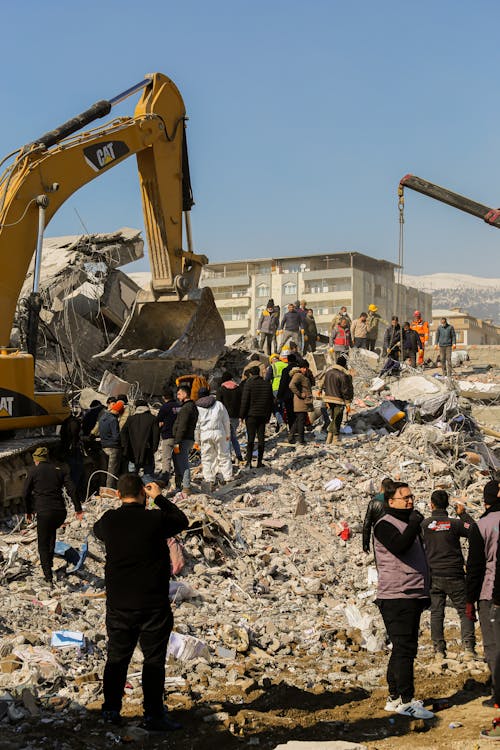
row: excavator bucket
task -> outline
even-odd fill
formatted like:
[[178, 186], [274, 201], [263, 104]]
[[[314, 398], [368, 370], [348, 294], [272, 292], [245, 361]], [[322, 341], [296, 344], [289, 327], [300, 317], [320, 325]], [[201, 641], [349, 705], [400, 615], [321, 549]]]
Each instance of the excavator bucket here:
[[205, 287], [195, 291], [193, 295], [182, 300], [151, 301], [151, 297], [143, 302], [144, 293], [139, 293], [131, 314], [118, 335], [106, 349], [94, 356], [101, 359], [130, 361], [137, 360], [202, 360], [217, 357], [222, 351], [225, 341], [225, 330], [223, 321], [217, 309], [211, 289]]

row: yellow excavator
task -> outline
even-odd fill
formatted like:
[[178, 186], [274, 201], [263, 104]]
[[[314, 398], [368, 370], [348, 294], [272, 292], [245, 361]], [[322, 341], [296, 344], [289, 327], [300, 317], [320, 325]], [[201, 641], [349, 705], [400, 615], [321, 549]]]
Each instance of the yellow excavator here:
[[[43, 236], [46, 226], [59, 208], [74, 192], [130, 157], [136, 155], [152, 277], [151, 290], [139, 292], [132, 313], [117, 337], [99, 357], [116, 360], [205, 360], [220, 354], [225, 340], [224, 326], [209, 288], [199, 288], [200, 273], [208, 258], [193, 251], [189, 211], [194, 203], [191, 189], [186, 138], [186, 110], [176, 85], [164, 74], [154, 73], [112, 99], [99, 101], [87, 110], [6, 157], [0, 165], [11, 159], [0, 180], [0, 431], [38, 427], [62, 422], [69, 413], [65, 393], [34, 392], [34, 363], [41, 299], [39, 288]], [[10, 335], [18, 299], [34, 253], [35, 260], [27, 330], [27, 353], [10, 347]], [[133, 116], [118, 118], [90, 131], [87, 126], [110, 113], [112, 107], [138, 92], [142, 92]], [[186, 229], [187, 249], [183, 248], [183, 215]]]

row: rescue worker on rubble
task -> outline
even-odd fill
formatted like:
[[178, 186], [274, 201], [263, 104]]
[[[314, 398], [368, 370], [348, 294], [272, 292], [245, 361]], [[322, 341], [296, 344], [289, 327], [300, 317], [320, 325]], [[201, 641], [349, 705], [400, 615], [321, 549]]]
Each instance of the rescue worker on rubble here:
[[284, 315], [281, 322], [280, 328], [277, 332], [277, 335], [281, 335], [280, 344], [281, 350], [289, 340], [292, 339], [298, 344], [301, 339], [303, 332], [301, 316], [292, 302], [287, 307], [287, 311]]
[[322, 398], [330, 410], [330, 414], [331, 420], [327, 432], [327, 444], [340, 444], [340, 431], [344, 414], [344, 408], [350, 414], [350, 405], [353, 398], [353, 381], [352, 376], [347, 369], [347, 360], [343, 355], [339, 355], [336, 363], [328, 368], [326, 372], [322, 389]]
[[122, 453], [119, 422], [119, 418], [124, 408], [124, 404], [122, 400], [117, 401], [108, 399], [108, 408], [102, 411], [99, 417], [96, 427], [100, 438], [102, 450], [107, 457], [107, 487], [116, 488], [117, 484], [117, 479], [120, 474], [121, 467]]
[[180, 405], [174, 397], [174, 393], [173, 388], [169, 386], [164, 386], [162, 395], [163, 401], [157, 416], [161, 439], [161, 480], [168, 485], [170, 480], [172, 464], [172, 458], [174, 446], [173, 427]]
[[251, 468], [254, 445], [256, 435], [258, 442], [258, 453], [257, 468], [263, 467], [263, 459], [265, 443], [265, 427], [271, 416], [274, 402], [271, 384], [267, 382], [260, 376], [258, 366], [251, 369], [243, 391], [240, 410], [240, 418], [245, 420], [247, 431], [247, 449], [245, 466]]
[[286, 365], [282, 370], [280, 376], [277, 394], [277, 399], [280, 404], [284, 419], [290, 431], [295, 419], [293, 407], [293, 394], [290, 389], [291, 372], [293, 368], [297, 366], [298, 362], [298, 358], [295, 353], [291, 352], [286, 356]]
[[469, 533], [474, 521], [470, 515], [466, 513], [464, 503], [458, 502], [454, 505], [459, 518], [451, 518], [447, 512], [449, 501], [448, 493], [444, 490], [435, 490], [430, 498], [431, 515], [422, 522], [423, 541], [431, 575], [430, 597], [431, 601], [431, 636], [436, 656], [446, 657], [446, 644], [444, 636], [444, 621], [446, 600], [448, 596], [460, 617], [462, 645], [468, 658], [475, 657], [475, 641], [474, 624], [466, 616], [466, 592], [463, 554], [460, 539], [469, 537]]
[[412, 329], [409, 322], [405, 322], [403, 326], [403, 361], [409, 360], [412, 367], [415, 369], [417, 360], [417, 352], [423, 349], [420, 338], [416, 331]]
[[332, 326], [331, 324], [332, 329], [339, 326], [341, 321], [343, 320], [347, 322], [347, 326], [350, 330], [352, 322], [350, 317], [347, 311], [347, 307], [345, 305], [340, 307], [338, 312], [334, 317], [332, 321]]
[[342, 317], [337, 325], [332, 328], [330, 336], [330, 353], [334, 354], [336, 361], [338, 361], [339, 357], [348, 358], [350, 348], [352, 348], [352, 343], [350, 327], [350, 323], [346, 317]]
[[411, 328], [416, 331], [420, 338], [422, 346], [422, 348], [419, 352], [418, 357], [417, 364], [421, 365], [424, 363], [425, 353], [425, 348], [429, 338], [429, 326], [428, 322], [423, 320], [420, 310], [415, 310], [414, 313]]
[[174, 447], [173, 456], [176, 487], [182, 489], [182, 493], [186, 496], [191, 495], [191, 475], [189, 457], [191, 451], [194, 445], [195, 430], [198, 418], [198, 411], [196, 405], [191, 398], [191, 390], [188, 383], [182, 383], [177, 390], [177, 399], [180, 405], [173, 427]]
[[223, 404], [217, 400], [215, 395], [210, 395], [208, 388], [201, 388], [196, 403], [198, 411], [198, 420], [195, 434], [200, 436], [198, 441], [201, 449], [201, 459], [203, 478], [207, 485], [210, 492], [214, 491], [216, 487], [216, 480], [219, 472], [222, 476], [225, 483], [232, 479], [232, 468], [230, 448], [230, 438], [231, 432], [229, 415]]
[[[167, 540], [188, 527], [189, 521], [183, 512], [174, 504], [161, 495], [160, 487], [154, 482], [144, 486], [140, 478], [132, 473], [120, 476], [118, 484], [118, 495], [122, 503], [120, 507], [108, 510], [94, 525], [94, 534], [106, 547], [105, 579], [106, 599], [107, 659], [103, 677], [104, 702], [101, 709], [104, 721], [118, 726], [121, 722], [120, 714], [129, 663], [138, 642], [143, 653], [142, 681], [144, 715], [143, 728], [150, 731], [166, 731], [180, 729], [180, 725], [168, 716], [164, 702], [165, 667], [167, 646], [173, 624], [173, 618], [169, 600], [170, 558]], [[145, 510], [146, 495], [153, 500], [159, 510]]]
[[276, 339], [276, 333], [279, 323], [278, 315], [275, 310], [274, 302], [270, 300], [267, 305], [266, 309], [262, 312], [258, 322], [257, 333], [260, 336], [259, 341], [259, 349], [264, 352], [264, 345], [266, 348], [266, 352], [269, 357], [274, 350], [274, 343]]
[[306, 313], [304, 321], [304, 336], [303, 355], [305, 355], [309, 352], [315, 352], [317, 342], [319, 339], [318, 332], [313, 309], [309, 308]]
[[367, 325], [367, 349], [374, 352], [378, 335], [380, 322], [386, 323], [388, 322], [383, 320], [378, 312], [378, 306], [372, 303], [368, 306]]
[[440, 356], [440, 361], [443, 375], [451, 377], [452, 373], [452, 350], [456, 350], [456, 335], [454, 327], [448, 323], [446, 317], [443, 317], [437, 329], [435, 343], [435, 349], [439, 348]]
[[367, 321], [367, 312], [362, 312], [357, 320], [355, 319], [351, 327], [351, 333], [353, 344], [356, 348], [360, 348], [367, 349], [368, 326]]
[[392, 316], [391, 321], [391, 325], [387, 327], [384, 336], [383, 347], [384, 355], [388, 358], [399, 361], [401, 344], [401, 329], [398, 317], [396, 316]]
[[496, 708], [500, 707], [500, 607], [495, 606], [493, 595], [499, 538], [500, 512], [500, 486], [498, 481], [492, 479], [483, 488], [485, 511], [472, 527], [469, 534], [469, 550], [466, 569], [466, 613], [471, 622], [476, 622], [476, 602], [483, 641], [483, 647], [486, 661], [490, 670], [492, 682], [492, 697], [482, 703], [484, 705]]
[[26, 520], [30, 523], [33, 519], [33, 514], [36, 513], [37, 525], [38, 553], [45, 581], [52, 587], [53, 583], [53, 576], [52, 569], [57, 530], [64, 522], [66, 518], [66, 505], [63, 493], [63, 487], [72, 501], [78, 520], [83, 518], [82, 508], [77, 496], [75, 487], [67, 471], [63, 466], [59, 467], [49, 459], [49, 450], [45, 447], [39, 447], [34, 452], [32, 456], [34, 464], [28, 471], [24, 484], [23, 497], [26, 509]]
[[294, 395], [293, 406], [295, 415], [295, 419], [289, 434], [289, 443], [294, 444], [297, 438], [300, 445], [306, 445], [305, 434], [305, 424], [308, 411], [312, 410], [313, 401], [311, 383], [307, 376], [308, 366], [306, 360], [301, 360], [296, 367], [291, 370], [290, 390]]
[[370, 500], [368, 504], [363, 525], [362, 536], [362, 544], [364, 553], [369, 553], [372, 533], [372, 529], [375, 524], [385, 513], [387, 509], [384, 493], [389, 490], [393, 483], [391, 478], [387, 477], [382, 480], [379, 491]]
[[386, 513], [374, 524], [374, 548], [378, 574], [377, 601], [392, 648], [387, 669], [389, 694], [384, 710], [419, 719], [433, 718], [434, 714], [423, 707], [422, 701], [414, 699], [414, 661], [417, 655], [419, 627], [422, 611], [429, 606], [429, 572], [420, 534], [423, 516], [413, 508], [413, 495], [407, 483], [395, 482], [384, 494], [387, 505]]
[[275, 429], [278, 433], [283, 423], [282, 406], [277, 397], [282, 372], [287, 366], [287, 355], [279, 356], [276, 353], [271, 355], [269, 365], [266, 371], [265, 380], [271, 383], [274, 400], [274, 412], [276, 423]]

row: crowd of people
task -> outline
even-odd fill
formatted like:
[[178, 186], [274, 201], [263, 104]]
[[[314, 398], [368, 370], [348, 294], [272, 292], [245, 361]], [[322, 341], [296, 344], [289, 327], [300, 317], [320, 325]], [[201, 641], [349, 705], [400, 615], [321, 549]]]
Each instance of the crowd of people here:
[[[330, 351], [335, 357], [342, 356], [347, 357], [352, 347], [374, 351], [380, 334], [381, 340], [381, 354], [385, 361], [382, 372], [397, 372], [402, 361], [415, 368], [424, 365], [430, 334], [428, 321], [423, 320], [420, 310], [415, 310], [412, 321], [405, 321], [401, 327], [398, 316], [392, 316], [390, 323], [380, 316], [377, 305], [371, 303], [367, 312], [363, 312], [353, 321], [348, 313], [346, 306], [342, 306], [333, 318], [328, 338]], [[304, 356], [309, 352], [314, 352], [321, 335], [318, 331], [312, 308], [307, 307], [306, 299], [290, 303], [280, 322], [280, 309], [271, 298], [259, 319], [256, 332], [259, 338], [259, 349], [269, 355], [285, 350], [291, 341], [295, 342], [299, 353]], [[443, 375], [452, 376], [452, 350], [456, 349], [456, 333], [454, 328], [443, 316], [436, 332], [434, 350], [438, 351]], [[384, 324], [386, 327], [382, 334], [381, 328]]]
[[[392, 649], [387, 669], [388, 697], [385, 710], [423, 719], [433, 718], [433, 713], [424, 707], [421, 700], [415, 700], [414, 663], [418, 648], [420, 620], [423, 610], [430, 608], [430, 634], [437, 658], [446, 658], [446, 645], [444, 629], [445, 605], [448, 597], [458, 614], [460, 621], [463, 661], [477, 658], [475, 633], [476, 607], [478, 611], [485, 659], [491, 674], [492, 696], [484, 701], [485, 706], [500, 708], [500, 557], [499, 553], [500, 487], [498, 479], [488, 480], [483, 489], [485, 512], [475, 521], [467, 511], [463, 499], [457, 498], [453, 503], [455, 514], [451, 517], [448, 512], [450, 498], [445, 490], [435, 490], [430, 496], [430, 515], [425, 518], [414, 506], [414, 495], [408, 484], [388, 477], [381, 482], [380, 491], [369, 501], [363, 527], [363, 551], [370, 554], [373, 545], [378, 574], [377, 601]], [[465, 565], [461, 539], [468, 539], [468, 557]], [[484, 737], [500, 738], [495, 728], [482, 733]]]
[[[106, 567], [108, 656], [103, 679], [103, 719], [118, 725], [127, 670], [135, 646], [139, 643], [143, 652], [144, 727], [165, 732], [179, 726], [164, 712], [163, 697], [166, 648], [173, 624], [168, 596], [170, 561], [167, 539], [187, 528], [190, 521], [175, 503], [189, 498], [193, 491], [192, 472], [194, 456], [201, 456], [202, 490], [211, 492], [247, 469], [264, 467], [266, 428], [274, 416], [274, 429], [291, 445], [305, 445], [308, 426], [321, 418], [327, 445], [339, 446], [343, 417], [349, 413], [354, 394], [348, 357], [351, 347], [373, 349], [382, 320], [373, 304], [353, 322], [342, 307], [334, 321], [330, 342], [335, 357], [318, 385], [303, 352], [314, 345], [312, 330], [304, 322], [314, 314], [304, 303], [297, 308], [291, 304], [275, 331], [276, 312], [272, 299], [260, 327], [261, 342], [270, 352], [269, 357], [254, 352], [240, 374], [225, 371], [212, 387], [203, 376], [187, 375], [164, 387], [160, 409], [154, 411], [144, 399], [129, 403], [126, 394], [108, 398], [105, 404], [94, 400], [83, 414], [72, 414], [62, 426], [61, 435], [67, 466], [51, 459], [46, 447], [37, 448], [25, 485], [26, 518], [31, 521], [36, 512], [39, 555], [44, 579], [52, 586], [54, 549], [57, 530], [65, 521], [67, 513], [63, 490], [69, 495], [77, 515], [81, 519], [88, 490], [84, 487], [83, 454], [91, 446], [121, 505], [105, 513], [94, 526], [94, 534], [106, 547]], [[454, 502], [455, 516], [448, 515], [449, 496], [443, 489], [432, 492], [429, 517], [425, 518], [414, 508], [414, 495], [408, 484], [386, 478], [368, 505], [363, 530], [363, 551], [374, 552], [378, 573], [377, 602], [392, 649], [387, 670], [388, 695], [385, 710], [425, 720], [434, 716], [415, 696], [414, 670], [422, 611], [431, 607], [431, 637], [437, 657], [446, 657], [444, 618], [446, 598], [450, 599], [460, 618], [464, 658], [476, 659], [475, 618], [478, 611], [486, 660], [492, 675], [491, 706], [500, 706], [500, 558], [499, 554], [500, 488], [496, 478], [484, 487], [485, 514], [475, 521], [468, 513], [462, 500]], [[385, 354], [417, 356], [426, 344], [416, 326], [405, 322], [402, 333], [395, 317], [384, 334]], [[454, 345], [448, 323], [443, 320], [438, 341], [443, 350]], [[287, 334], [280, 352], [274, 351], [274, 336]], [[469, 540], [468, 562], [465, 566], [460, 540]], [[156, 506], [155, 512], [145, 512], [147, 498]]]

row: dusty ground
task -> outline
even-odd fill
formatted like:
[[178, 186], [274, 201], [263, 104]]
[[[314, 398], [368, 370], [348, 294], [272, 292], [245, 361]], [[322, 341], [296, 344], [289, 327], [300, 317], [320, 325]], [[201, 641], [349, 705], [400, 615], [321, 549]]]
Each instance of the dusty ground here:
[[[435, 676], [428, 673], [426, 669], [417, 669], [416, 679], [419, 695], [431, 700], [447, 699], [453, 707], [438, 712], [435, 720], [427, 722], [413, 722], [405, 717], [394, 716], [382, 711], [387, 692], [381, 688], [369, 694], [361, 688], [343, 692], [325, 692], [321, 685], [313, 686], [309, 692], [293, 687], [294, 671], [299, 665], [290, 664], [290, 672], [283, 674], [281, 683], [251, 692], [244, 700], [239, 696], [219, 700], [212, 693], [210, 703], [200, 695], [194, 705], [184, 697], [184, 707], [171, 712], [184, 725], [184, 730], [165, 736], [137, 734], [138, 716], [128, 715], [123, 729], [105, 727], [100, 723], [99, 704], [95, 705], [72, 725], [65, 722], [65, 727], [44, 726], [36, 719], [30, 719], [30, 731], [17, 736], [7, 726], [0, 741], [1, 750], [17, 750], [42, 747], [52, 750], [83, 750], [88, 747], [105, 748], [126, 743], [135, 748], [171, 748], [175, 750], [231, 750], [235, 748], [256, 746], [270, 750], [280, 743], [290, 740], [325, 740], [341, 739], [365, 744], [370, 748], [382, 750], [399, 750], [403, 747], [424, 750], [472, 750], [490, 746], [491, 742], [478, 740], [480, 729], [488, 726], [498, 711], [482, 707], [482, 701], [488, 692], [484, 682], [469, 678], [467, 674]], [[173, 693], [168, 702], [172, 708], [180, 702]], [[450, 722], [461, 722], [463, 727], [449, 729]]]

